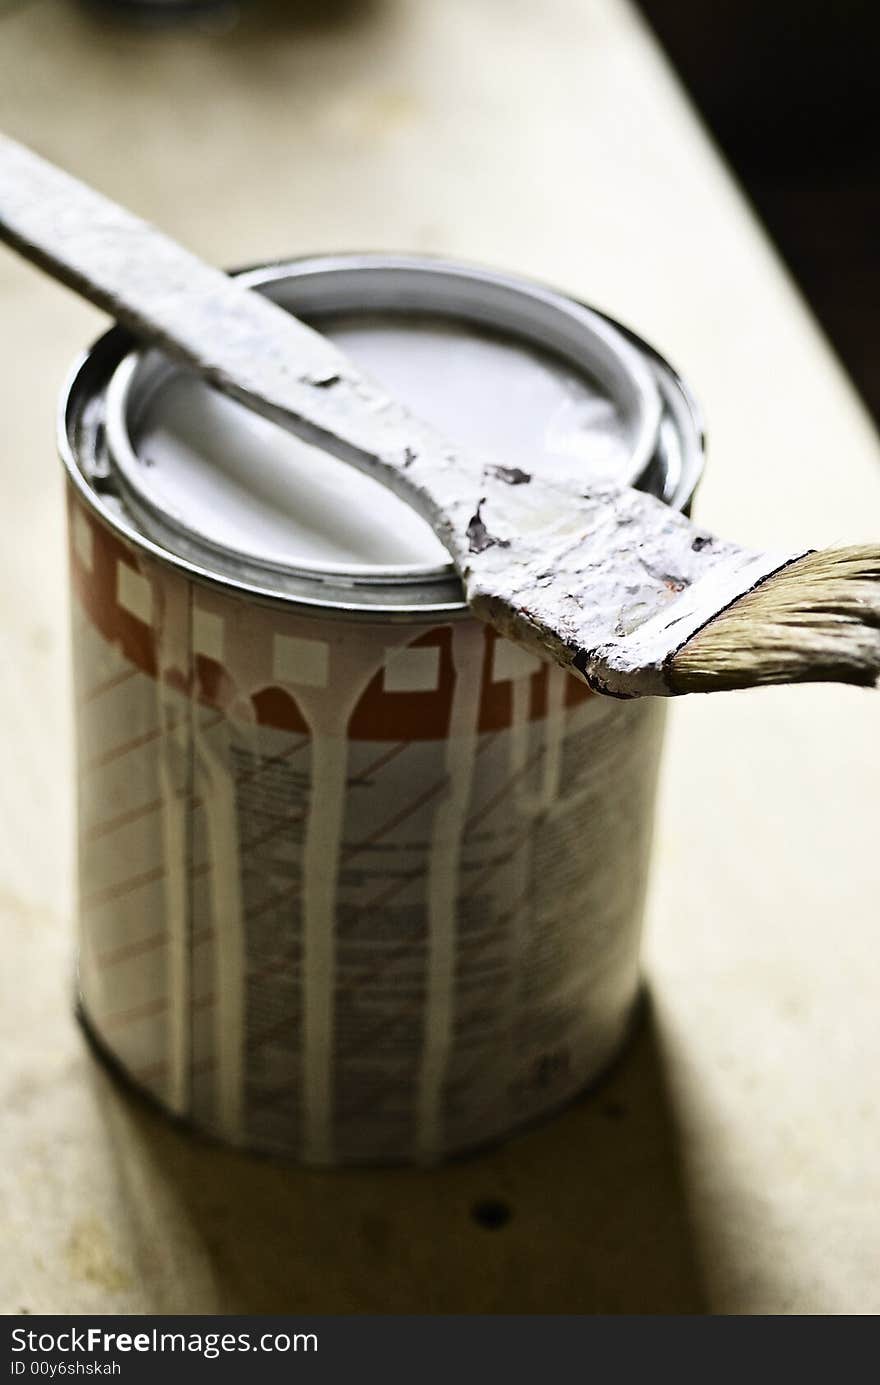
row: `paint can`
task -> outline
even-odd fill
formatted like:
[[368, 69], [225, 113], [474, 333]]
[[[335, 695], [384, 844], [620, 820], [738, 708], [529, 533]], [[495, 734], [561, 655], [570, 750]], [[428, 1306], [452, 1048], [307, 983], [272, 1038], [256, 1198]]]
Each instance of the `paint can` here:
[[[600, 699], [556, 667], [539, 662], [468, 616], [457, 579], [420, 520], [372, 482], [215, 396], [115, 328], [79, 362], [62, 403], [59, 443], [68, 478], [78, 772], [80, 1013], [99, 1050], [168, 1112], [221, 1141], [318, 1164], [431, 1161], [493, 1141], [568, 1101], [596, 1077], [623, 1042], [639, 989], [639, 944], [663, 714], [661, 702]], [[610, 476], [646, 487], [680, 509], [688, 506], [704, 459], [699, 417], [683, 383], [654, 351], [598, 313], [532, 282], [436, 260], [357, 254], [307, 259], [246, 271], [246, 280], [332, 335], [370, 372], [445, 431], [506, 461], [567, 478]]]

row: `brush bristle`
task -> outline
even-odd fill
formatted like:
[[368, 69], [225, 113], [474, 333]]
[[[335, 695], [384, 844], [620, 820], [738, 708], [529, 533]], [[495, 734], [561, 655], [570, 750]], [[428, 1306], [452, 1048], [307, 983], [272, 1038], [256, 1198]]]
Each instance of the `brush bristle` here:
[[880, 676], [880, 547], [855, 546], [810, 553], [770, 576], [706, 624], [676, 653], [669, 666], [670, 686], [675, 693], [739, 689], [759, 685], [815, 681], [836, 681], [872, 687]]

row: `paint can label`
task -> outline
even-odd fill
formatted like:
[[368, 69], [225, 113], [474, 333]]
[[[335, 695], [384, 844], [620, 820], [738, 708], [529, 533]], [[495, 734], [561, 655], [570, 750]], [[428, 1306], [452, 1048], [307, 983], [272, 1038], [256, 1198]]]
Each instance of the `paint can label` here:
[[593, 697], [584, 686], [466, 618], [439, 625], [373, 624], [314, 617], [198, 583], [124, 544], [71, 494], [70, 524], [80, 801], [81, 993], [88, 1025], [134, 1081], [191, 1123], [226, 1140], [319, 1163], [426, 1159], [479, 1145], [564, 1102], [594, 1077], [621, 1041], [637, 988], [640, 923], [663, 709], [656, 700], [621, 702]]

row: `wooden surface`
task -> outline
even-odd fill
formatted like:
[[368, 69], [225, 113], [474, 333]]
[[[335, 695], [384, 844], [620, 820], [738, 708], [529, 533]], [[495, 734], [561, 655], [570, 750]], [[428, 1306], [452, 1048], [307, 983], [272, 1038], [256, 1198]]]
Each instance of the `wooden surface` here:
[[[61, 482], [51, 443], [55, 397], [67, 365], [102, 319], [6, 254], [0, 258], [3, 543], [0, 549], [2, 804], [0, 875], [2, 1074], [2, 1307], [11, 1312], [412, 1311], [604, 1311], [839, 1314], [879, 1312], [880, 1143], [877, 795], [880, 703], [875, 694], [840, 688], [788, 689], [687, 700], [673, 710], [646, 940], [651, 1009], [631, 1049], [602, 1088], [562, 1115], [494, 1152], [432, 1172], [307, 1173], [206, 1147], [121, 1093], [93, 1061], [72, 1019], [70, 716]], [[880, 451], [857, 401], [641, 27], [620, 0], [442, 0], [278, 5], [228, 34], [141, 35], [100, 29], [73, 4], [35, 0], [0, 11], [0, 125], [224, 264], [307, 250], [395, 248], [445, 252], [545, 277], [604, 306], [654, 340], [686, 371], [708, 414], [712, 461], [698, 509], [701, 521], [758, 547], [876, 538], [880, 523]], [[504, 1200], [511, 1220], [489, 1230], [471, 1212], [484, 1199]]]

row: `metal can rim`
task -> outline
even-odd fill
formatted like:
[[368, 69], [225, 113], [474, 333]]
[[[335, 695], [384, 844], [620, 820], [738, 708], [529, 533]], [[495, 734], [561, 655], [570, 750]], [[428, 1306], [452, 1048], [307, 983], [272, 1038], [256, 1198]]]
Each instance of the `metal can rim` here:
[[[335, 568], [327, 572], [291, 573], [294, 585], [282, 585], [283, 574], [242, 564], [240, 574], [207, 566], [201, 553], [178, 552], [177, 532], [165, 544], [147, 534], [130, 512], [106, 505], [80, 464], [75, 425], [83, 410], [74, 408], [89, 376], [108, 356], [109, 364], [92, 395], [103, 400], [104, 418], [92, 429], [96, 447], [99, 436], [106, 447], [109, 383], [134, 346], [131, 336], [118, 326], [98, 338], [74, 363], [62, 391], [57, 422], [58, 452], [71, 480], [88, 507], [130, 543], [203, 584], [234, 590], [251, 599], [286, 604], [320, 616], [364, 620], [419, 622], [466, 617], [468, 612], [455, 573], [445, 568], [413, 570], [365, 580]], [[590, 315], [591, 324], [602, 324], [632, 349], [632, 355], [651, 371], [661, 408], [656, 435], [671, 426], [686, 448], [688, 464], [672, 476], [667, 458], [659, 484], [660, 497], [675, 508], [687, 509], [702, 470], [704, 439], [698, 408], [683, 381], [656, 350], [608, 315], [527, 277], [509, 275], [438, 257], [357, 252], [352, 254], [306, 255], [236, 271], [246, 281], [268, 285], [313, 269], [325, 275], [342, 269], [367, 274], [371, 269], [427, 271], [525, 293], [545, 302], [570, 305]], [[640, 438], [634, 469], [640, 468], [642, 477], [656, 463], [657, 443], [646, 458], [646, 434]], [[689, 423], [690, 439], [681, 437]], [[655, 427], [649, 411], [648, 429]], [[401, 600], [404, 590], [411, 600]]]

